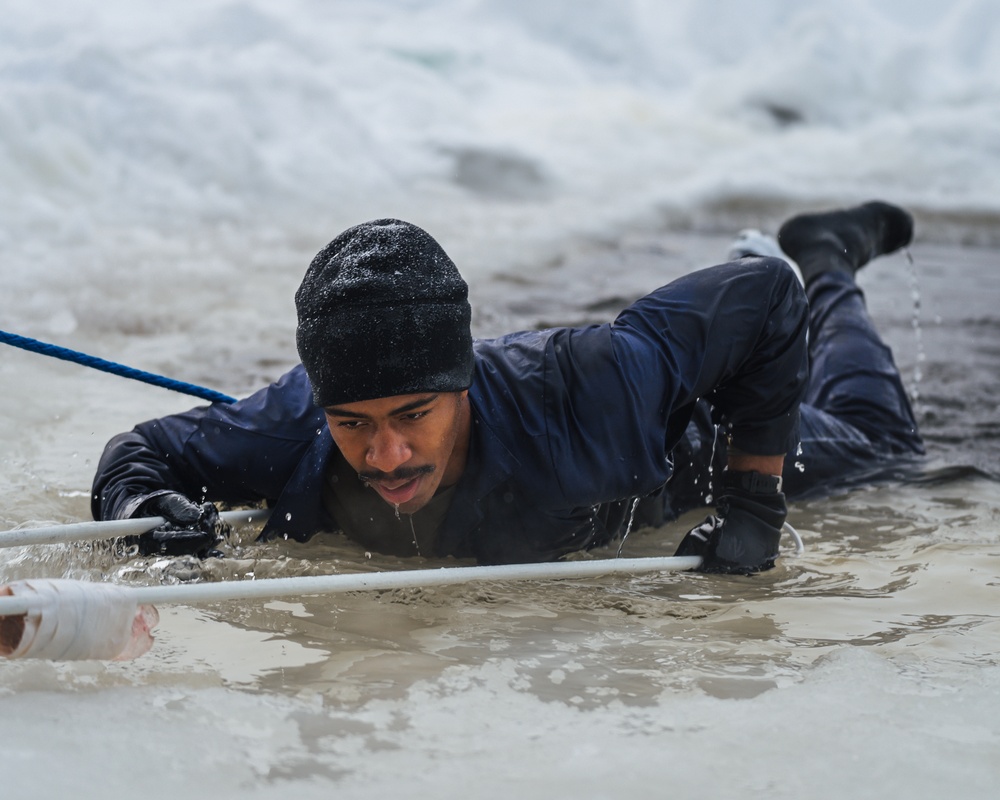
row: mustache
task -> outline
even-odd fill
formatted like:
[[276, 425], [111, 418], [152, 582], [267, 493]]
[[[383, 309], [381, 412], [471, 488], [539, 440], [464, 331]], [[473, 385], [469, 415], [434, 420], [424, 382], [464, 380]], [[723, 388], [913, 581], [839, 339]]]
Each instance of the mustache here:
[[433, 465], [422, 465], [424, 466], [405, 467], [401, 467], [389, 473], [378, 470], [374, 470], [358, 473], [359, 478], [364, 484], [379, 483], [401, 481], [408, 481], [423, 475], [432, 473], [435, 468]]

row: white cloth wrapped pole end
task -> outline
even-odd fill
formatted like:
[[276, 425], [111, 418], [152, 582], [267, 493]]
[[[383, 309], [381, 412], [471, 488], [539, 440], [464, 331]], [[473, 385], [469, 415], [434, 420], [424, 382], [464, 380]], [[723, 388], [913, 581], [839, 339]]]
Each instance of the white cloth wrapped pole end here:
[[14, 582], [0, 587], [0, 595], [22, 598], [29, 603], [25, 614], [0, 616], [0, 655], [9, 659], [32, 658], [55, 660], [126, 660], [135, 658], [149, 650], [153, 642], [151, 630], [160, 621], [155, 607], [138, 604], [133, 590], [115, 585], [56, 579], [32, 579]]

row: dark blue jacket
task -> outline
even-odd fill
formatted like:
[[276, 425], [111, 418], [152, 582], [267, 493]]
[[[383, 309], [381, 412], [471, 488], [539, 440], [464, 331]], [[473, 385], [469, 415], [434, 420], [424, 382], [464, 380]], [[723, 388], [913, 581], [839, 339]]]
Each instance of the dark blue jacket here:
[[[476, 367], [469, 395], [473, 418], [467, 465], [437, 539], [437, 554], [475, 558], [482, 563], [542, 561], [606, 542], [619, 533], [635, 499], [660, 493], [672, 473], [671, 454], [702, 399], [711, 405], [713, 417], [741, 451], [766, 455], [783, 454], [796, 445], [799, 403], [805, 388], [807, 304], [801, 288], [788, 266], [776, 259], [748, 259], [690, 274], [638, 300], [610, 324], [517, 333], [475, 343]], [[217, 404], [145, 423], [109, 442], [95, 476], [93, 506], [96, 519], [127, 516], [152, 492], [176, 489], [192, 497], [237, 504], [266, 501], [274, 510], [262, 535], [307, 539], [318, 531], [337, 529], [321, 503], [324, 468], [335, 450], [322, 410], [313, 406], [308, 378], [300, 365], [269, 387], [233, 405]]]

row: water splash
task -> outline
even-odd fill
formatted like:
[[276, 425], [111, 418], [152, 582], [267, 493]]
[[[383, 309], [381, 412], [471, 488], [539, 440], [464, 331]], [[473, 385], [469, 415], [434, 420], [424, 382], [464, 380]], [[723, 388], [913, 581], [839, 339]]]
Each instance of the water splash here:
[[[412, 539], [416, 553], [418, 557], [422, 556], [414, 524], [412, 515], [406, 515], [409, 521], [412, 537]], [[397, 507], [397, 518], [398, 516], [398, 505]]]
[[715, 424], [713, 427], [712, 449], [708, 463], [708, 485], [704, 500], [705, 505], [711, 505], [714, 500], [714, 463], [719, 437], [719, 425]]
[[915, 415], [919, 418], [923, 415], [926, 409], [920, 405], [920, 385], [923, 378], [923, 365], [926, 360], [926, 355], [922, 332], [922, 303], [917, 266], [909, 249], [904, 249], [904, 254], [909, 266], [908, 275], [913, 306], [911, 324], [914, 333], [915, 349], [915, 357], [911, 383], [909, 392]]
[[634, 521], [636, 510], [640, 500], [639, 496], [632, 499], [632, 502], [628, 521], [625, 532], [622, 537], [616, 554], [616, 558], [621, 557], [622, 550], [627, 539], [632, 529]]

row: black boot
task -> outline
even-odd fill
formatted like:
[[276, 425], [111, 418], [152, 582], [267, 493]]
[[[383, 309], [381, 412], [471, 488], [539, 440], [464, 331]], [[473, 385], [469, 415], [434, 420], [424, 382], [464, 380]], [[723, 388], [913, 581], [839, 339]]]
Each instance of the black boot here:
[[806, 286], [822, 272], [841, 271], [853, 275], [863, 266], [876, 257], [890, 253], [910, 243], [913, 233], [913, 219], [904, 209], [879, 201], [874, 201], [849, 209], [796, 216], [784, 223], [778, 232], [778, 241], [783, 251], [796, 261], [800, 267]]

